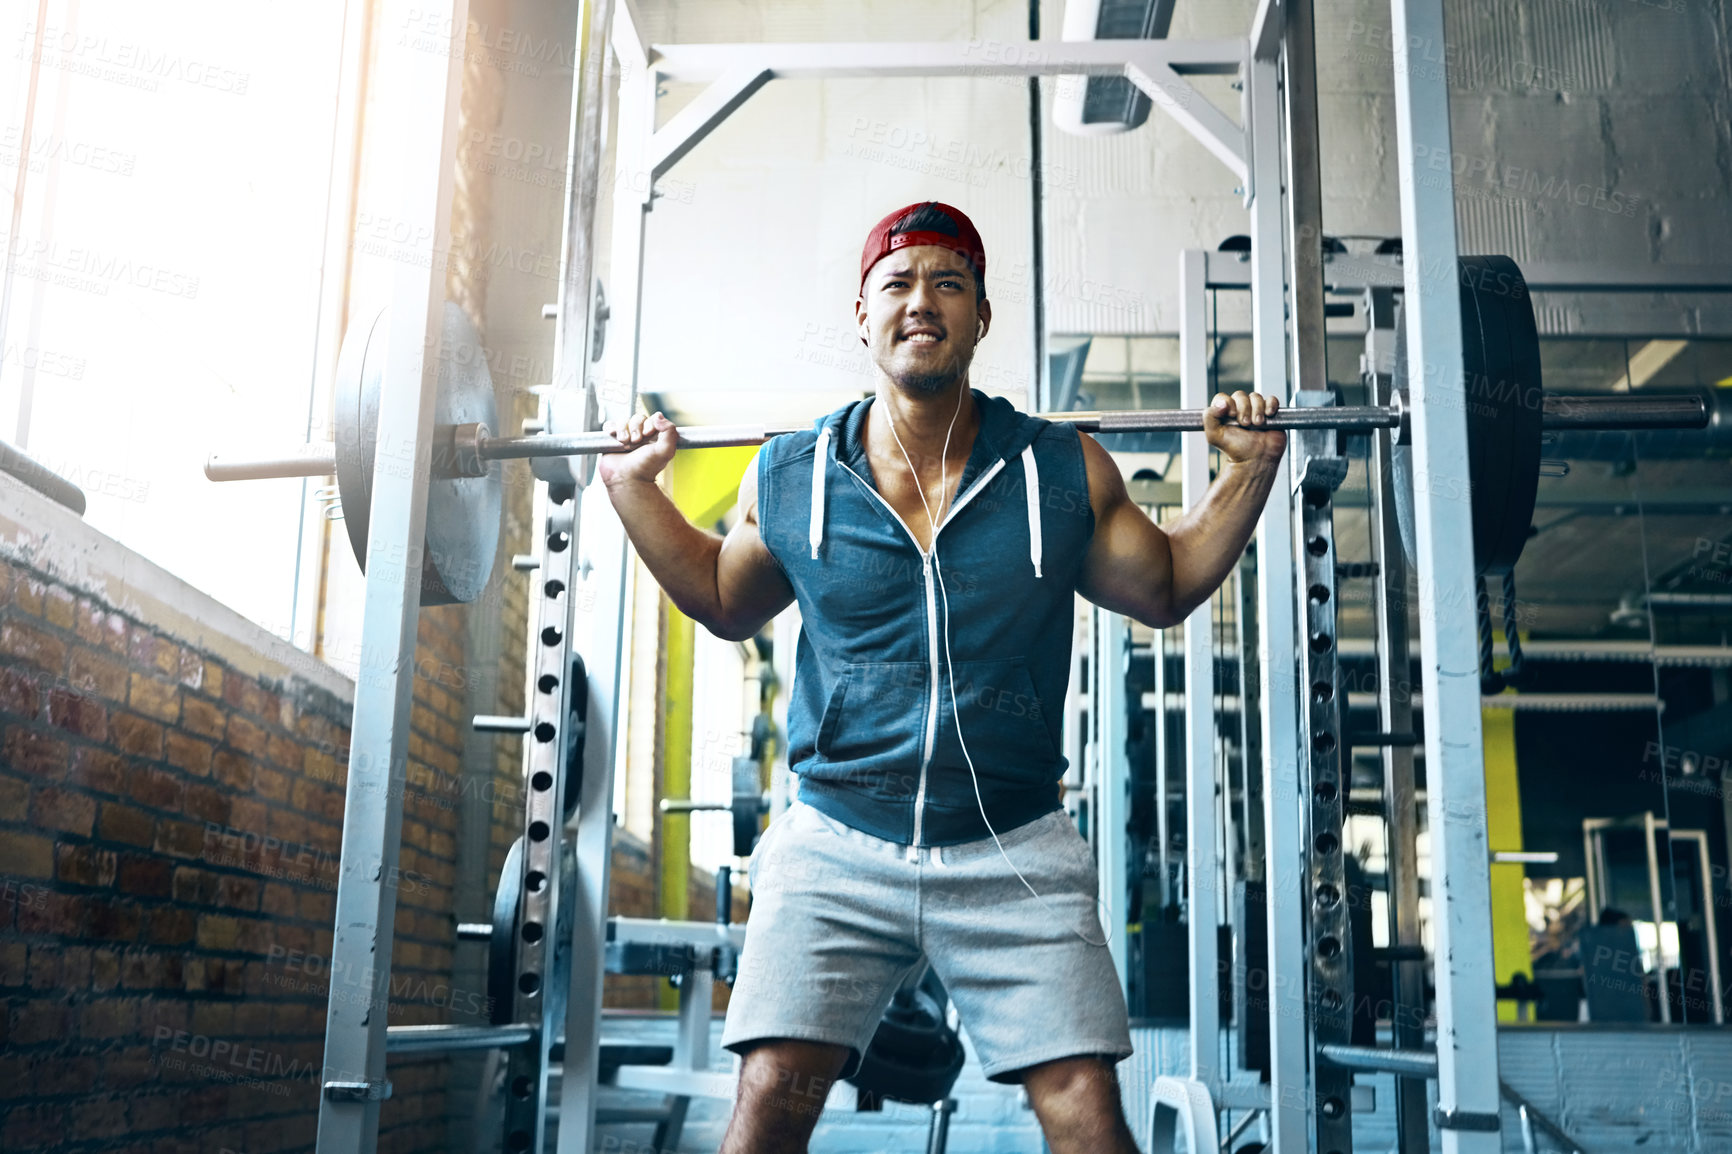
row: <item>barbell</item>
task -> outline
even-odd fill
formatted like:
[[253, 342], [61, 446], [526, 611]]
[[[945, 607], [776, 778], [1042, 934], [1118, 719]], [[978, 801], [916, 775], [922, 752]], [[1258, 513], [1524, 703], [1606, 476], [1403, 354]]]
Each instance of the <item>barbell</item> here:
[[[1525, 541], [1537, 491], [1540, 439], [1546, 430], [1701, 429], [1710, 422], [1709, 408], [1700, 394], [1546, 396], [1541, 385], [1538, 339], [1529, 295], [1513, 260], [1495, 257], [1461, 257], [1464, 404], [1468, 415], [1469, 476], [1479, 573], [1508, 571]], [[472, 602], [491, 578], [501, 524], [501, 460], [577, 456], [625, 451], [616, 439], [603, 432], [495, 437], [496, 410], [492, 378], [480, 338], [458, 305], [444, 306], [429, 477], [421, 604]], [[353, 327], [343, 343], [335, 385], [336, 438], [274, 455], [244, 458], [218, 452], [208, 457], [204, 473], [212, 481], [337, 476], [339, 502], [354, 552], [364, 571], [387, 329], [382, 309], [369, 324]], [[1282, 408], [1261, 427], [1276, 431], [1333, 430], [1351, 435], [1394, 429], [1398, 447], [1407, 444], [1410, 417], [1405, 380], [1404, 332], [1397, 325], [1397, 383], [1392, 404]], [[1035, 415], [1091, 433], [1203, 431], [1204, 409], [1054, 412]], [[739, 424], [680, 428], [680, 449], [751, 446], [810, 427]], [[1394, 454], [1405, 541], [1412, 555], [1412, 462], [1404, 450]]]

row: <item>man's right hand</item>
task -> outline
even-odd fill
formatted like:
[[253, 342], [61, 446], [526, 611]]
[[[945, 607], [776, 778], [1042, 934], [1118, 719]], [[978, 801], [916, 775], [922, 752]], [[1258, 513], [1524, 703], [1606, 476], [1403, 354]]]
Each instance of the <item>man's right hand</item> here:
[[633, 414], [626, 422], [608, 421], [601, 429], [629, 448], [630, 452], [601, 454], [597, 472], [604, 484], [610, 485], [620, 481], [653, 481], [672, 459], [679, 443], [675, 425], [659, 411], [651, 415]]

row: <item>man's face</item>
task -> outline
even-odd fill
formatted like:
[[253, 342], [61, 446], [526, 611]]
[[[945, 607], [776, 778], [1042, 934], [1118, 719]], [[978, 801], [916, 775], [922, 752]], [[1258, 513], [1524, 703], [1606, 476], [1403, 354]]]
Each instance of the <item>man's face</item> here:
[[977, 344], [991, 320], [990, 303], [977, 297], [977, 282], [965, 259], [950, 250], [935, 246], [910, 246], [885, 255], [870, 271], [856, 306], [857, 328], [877, 367], [907, 392], [937, 394], [965, 379]]

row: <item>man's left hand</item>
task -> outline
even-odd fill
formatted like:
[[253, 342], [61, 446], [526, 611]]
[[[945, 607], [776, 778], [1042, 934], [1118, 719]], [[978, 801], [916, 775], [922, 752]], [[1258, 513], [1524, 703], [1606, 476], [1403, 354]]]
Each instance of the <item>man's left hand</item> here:
[[1264, 429], [1267, 417], [1277, 412], [1281, 404], [1277, 398], [1241, 390], [1230, 394], [1217, 394], [1204, 412], [1204, 431], [1208, 443], [1219, 450], [1230, 463], [1241, 464], [1260, 462], [1272, 464], [1280, 459], [1286, 444], [1286, 432]]

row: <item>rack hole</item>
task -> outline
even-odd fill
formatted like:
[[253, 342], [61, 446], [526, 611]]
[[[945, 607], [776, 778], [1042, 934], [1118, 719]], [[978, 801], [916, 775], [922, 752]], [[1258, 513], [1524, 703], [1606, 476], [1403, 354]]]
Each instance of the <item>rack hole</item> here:
[[551, 647], [560, 644], [563, 635], [557, 627], [549, 626], [542, 631], [541, 635], [541, 639], [544, 644]]
[[548, 549], [552, 552], [562, 552], [569, 546], [570, 538], [568, 534], [561, 532], [557, 532], [549, 535], [547, 542]]
[[1310, 647], [1313, 653], [1321, 655], [1326, 652], [1332, 647], [1333, 641], [1332, 636], [1325, 632], [1320, 632], [1310, 635]]
[[517, 984], [520, 992], [526, 995], [533, 995], [538, 992], [541, 984], [539, 975], [532, 971], [520, 975]]
[[1306, 543], [1307, 552], [1316, 557], [1323, 557], [1329, 550], [1329, 541], [1321, 535], [1309, 538]]
[[1318, 886], [1315, 896], [1316, 903], [1319, 907], [1327, 909], [1338, 903], [1340, 899], [1340, 892], [1333, 884], [1323, 883]]
[[1314, 734], [1313, 741], [1314, 750], [1321, 754], [1326, 754], [1331, 752], [1336, 748], [1337, 742], [1333, 734], [1325, 731]]
[[1331, 594], [1327, 586], [1318, 583], [1310, 586], [1308, 590], [1308, 595], [1311, 600], [1321, 605], [1328, 602]]
[[559, 597], [565, 590], [565, 583], [557, 579], [550, 579], [544, 583], [544, 594], [550, 599]]
[[538, 688], [541, 692], [551, 694], [557, 690], [559, 683], [558, 678], [550, 673], [544, 674], [538, 679], [537, 684]]
[[534, 732], [536, 739], [543, 743], [551, 742], [557, 734], [556, 728], [551, 722], [542, 721], [536, 725]]
[[553, 783], [552, 775], [545, 771], [536, 771], [531, 778], [532, 788], [537, 791], [544, 791], [550, 789]]
[[1317, 944], [1318, 954], [1325, 959], [1333, 959], [1341, 954], [1341, 945], [1340, 940], [1332, 936], [1327, 936], [1320, 939]]
[[1319, 803], [1330, 804], [1334, 802], [1339, 794], [1336, 784], [1332, 781], [1320, 781], [1315, 785], [1314, 794]]
[[1332, 683], [1320, 681], [1313, 684], [1312, 689], [1313, 700], [1319, 705], [1326, 704], [1332, 700], [1334, 690]]
[[1327, 856], [1336, 853], [1339, 847], [1339, 841], [1334, 834], [1326, 832], [1318, 835], [1314, 842], [1315, 849], [1318, 854]]
[[531, 823], [528, 828], [528, 834], [531, 841], [538, 842], [545, 841], [549, 835], [549, 827], [546, 822], [538, 820]]
[[547, 880], [546, 875], [539, 871], [531, 870], [525, 875], [525, 885], [530, 893], [539, 893], [545, 888]]
[[532, 944], [540, 942], [545, 934], [541, 923], [531, 921], [524, 923], [521, 929], [521, 935], [524, 941]]

